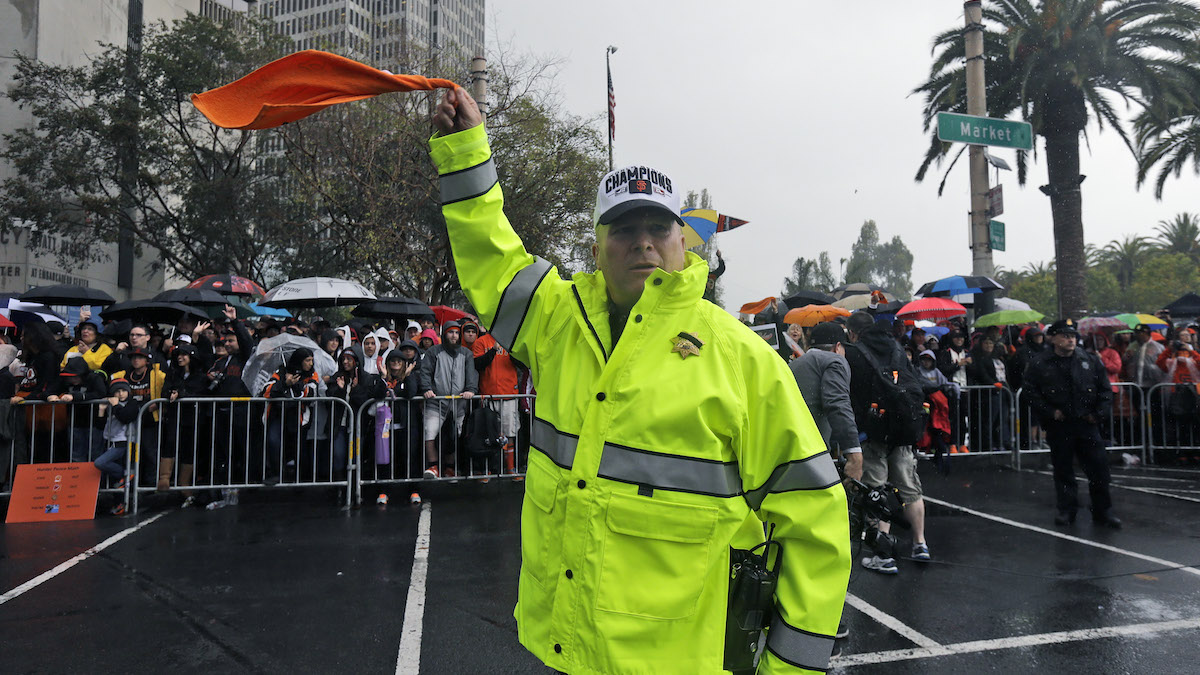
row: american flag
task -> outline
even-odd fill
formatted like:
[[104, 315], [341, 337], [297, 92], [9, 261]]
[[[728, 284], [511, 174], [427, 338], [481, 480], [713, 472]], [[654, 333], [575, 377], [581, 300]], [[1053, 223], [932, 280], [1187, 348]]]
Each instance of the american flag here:
[[615, 137], [615, 109], [616, 105], [614, 88], [611, 73], [611, 67], [606, 64], [607, 72], [608, 96], [608, 115], [609, 137], [610, 144]]

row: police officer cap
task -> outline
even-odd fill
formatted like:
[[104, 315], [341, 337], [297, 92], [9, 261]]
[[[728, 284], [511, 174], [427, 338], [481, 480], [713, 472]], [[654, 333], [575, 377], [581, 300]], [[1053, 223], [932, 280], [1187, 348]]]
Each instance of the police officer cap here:
[[1078, 336], [1077, 324], [1071, 319], [1060, 319], [1052, 324], [1047, 331], [1047, 335], [1051, 337], [1060, 334], [1073, 335]]

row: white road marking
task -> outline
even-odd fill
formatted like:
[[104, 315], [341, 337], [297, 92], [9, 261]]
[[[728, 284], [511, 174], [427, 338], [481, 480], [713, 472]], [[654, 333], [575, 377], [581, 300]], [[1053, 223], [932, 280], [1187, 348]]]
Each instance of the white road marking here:
[[1169, 567], [1178, 568], [1178, 571], [1200, 576], [1200, 570], [1193, 567], [1184, 566], [1180, 563], [1174, 562], [1160, 558], [1143, 554], [1075, 536], [997, 516], [929, 497], [924, 495], [923, 499], [927, 502], [944, 506], [986, 519], [1023, 529], [1048, 535], [1100, 549], [1154, 563], [1163, 567]]
[[68, 570], [79, 563], [93, 556], [118, 542], [140, 529], [156, 521], [170, 512], [164, 511], [118, 533], [49, 570], [6, 592], [0, 596], [0, 605], [18, 597]]
[[847, 592], [846, 599], [847, 603], [870, 617], [879, 623], [891, 629], [917, 645], [928, 648], [939, 647], [939, 643], [911, 628], [894, 617], [875, 607], [856, 595]]
[[405, 610], [401, 641], [399, 646], [396, 670], [396, 675], [418, 675], [420, 666], [421, 643], [430, 539], [431, 503], [425, 502], [422, 506], [418, 527], [418, 535], [416, 540], [414, 558]]
[[1087, 629], [974, 641], [952, 644], [838, 656], [833, 658], [830, 665], [840, 667], [882, 663], [1016, 648], [1118, 637], [1155, 635], [1159, 633], [1200, 628], [1200, 618]]
[[[1138, 492], [1193, 502], [1200, 503], [1200, 498], [1189, 497], [1171, 493], [1174, 492], [1189, 492], [1196, 493], [1196, 490], [1185, 490], [1162, 488], [1151, 488], [1145, 487], [1124, 485], [1116, 482], [1111, 482], [1110, 486], [1115, 488]], [[1030, 472], [1043, 475], [1052, 476], [1052, 472], [1039, 470]], [[1158, 480], [1180, 480], [1178, 479], [1170, 479], [1158, 478]]]

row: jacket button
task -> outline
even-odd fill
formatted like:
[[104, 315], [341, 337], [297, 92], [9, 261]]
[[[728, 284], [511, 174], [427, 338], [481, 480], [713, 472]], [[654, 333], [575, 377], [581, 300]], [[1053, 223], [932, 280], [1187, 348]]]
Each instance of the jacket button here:
[[653, 281], [654, 285], [658, 286], [662, 284], [662, 280], [661, 278], [657, 278]]
[[581, 479], [577, 483], [577, 488], [582, 489], [586, 488], [586, 481]]
[[560, 644], [556, 643], [554, 646], [554, 650], [557, 654], [562, 652], [562, 648]]
[[604, 392], [600, 392], [596, 394], [596, 399], [599, 401], [604, 401], [606, 397], [606, 395]]
[[566, 578], [571, 579], [573, 578], [573, 574], [572, 570], [569, 569], [565, 571], [565, 574]]
[[639, 314], [635, 316], [635, 322], [639, 323], [643, 320], [641, 319], [643, 318], [641, 314]]

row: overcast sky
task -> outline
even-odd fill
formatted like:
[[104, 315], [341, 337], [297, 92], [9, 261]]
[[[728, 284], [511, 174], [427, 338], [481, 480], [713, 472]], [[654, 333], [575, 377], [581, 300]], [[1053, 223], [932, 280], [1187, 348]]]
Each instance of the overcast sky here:
[[[962, 3], [955, 0], [891, 3], [735, 2], [706, 0], [571, 2], [559, 0], [488, 0], [488, 49], [501, 40], [532, 56], [561, 58], [556, 86], [568, 111], [585, 117], [603, 114], [606, 99], [604, 51], [609, 44], [619, 47], [611, 63], [617, 100], [616, 166], [644, 163], [665, 171], [682, 190], [708, 188], [717, 210], [752, 222], [718, 238], [729, 268], [723, 278], [727, 310], [778, 292], [795, 259], [828, 250], [835, 266], [847, 255], [864, 219], [876, 220], [883, 240], [899, 234], [914, 254], [913, 284], [971, 271], [967, 221], [969, 197], [966, 158], [955, 167], [941, 199], [936, 194], [942, 171], [933, 170], [923, 184], [913, 180], [929, 141], [921, 126], [922, 98], [908, 95], [928, 74], [933, 35], [963, 24]], [[1081, 158], [1084, 227], [1087, 241], [1101, 245], [1129, 233], [1152, 234], [1156, 223], [1182, 212], [1200, 212], [1200, 180], [1193, 173], [1169, 182], [1162, 202], [1153, 199], [1152, 185], [1136, 190], [1134, 159], [1114, 132], [1095, 133], [1094, 124]], [[995, 253], [995, 264], [1011, 269], [1054, 257], [1049, 201], [1036, 189], [1047, 182], [1040, 137], [1026, 187], [1019, 187], [1014, 172], [1002, 172], [1008, 251]], [[992, 150], [1015, 168], [1015, 151]]]

